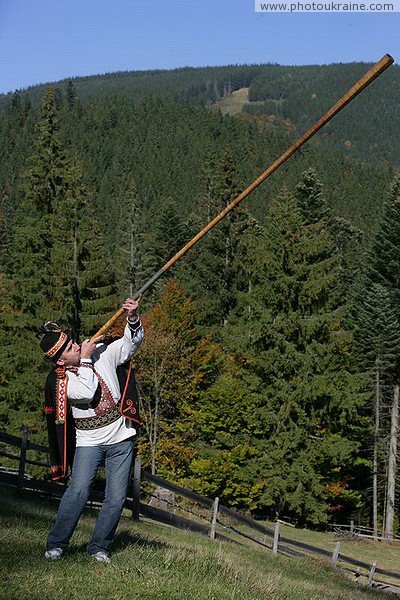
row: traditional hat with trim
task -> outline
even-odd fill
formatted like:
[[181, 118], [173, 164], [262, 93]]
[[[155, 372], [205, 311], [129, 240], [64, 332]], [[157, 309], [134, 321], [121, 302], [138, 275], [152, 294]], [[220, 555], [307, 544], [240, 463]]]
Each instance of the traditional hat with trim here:
[[63, 351], [72, 338], [70, 330], [62, 331], [56, 323], [50, 322], [45, 322], [37, 334], [38, 339], [41, 336], [40, 346], [44, 353], [46, 359], [56, 362], [60, 357]]

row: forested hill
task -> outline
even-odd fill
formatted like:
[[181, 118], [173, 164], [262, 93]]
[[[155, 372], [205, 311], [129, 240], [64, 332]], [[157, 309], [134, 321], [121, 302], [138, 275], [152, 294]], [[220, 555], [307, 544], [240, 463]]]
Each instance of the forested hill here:
[[[371, 64], [365, 63], [350, 63], [319, 66], [283, 66], [271, 64], [196, 68], [184, 68], [173, 70], [129, 71], [71, 79], [80, 100], [84, 102], [112, 95], [125, 96], [136, 102], [145, 97], [179, 100], [209, 107], [225, 96], [243, 87], [249, 88], [249, 104], [243, 108], [244, 112], [270, 122], [287, 127], [293, 136], [301, 134], [335, 102], [367, 71]], [[350, 155], [374, 160], [383, 158], [396, 168], [400, 162], [400, 146], [397, 133], [400, 122], [400, 107], [397, 99], [400, 93], [400, 70], [398, 66], [393, 66], [328, 126], [323, 131], [320, 135]], [[40, 85], [27, 89], [31, 103], [37, 104], [43, 95], [44, 86]], [[0, 95], [0, 113], [4, 113], [12, 102], [13, 94]], [[53, 85], [62, 93], [67, 93], [69, 80], [63, 80]]]
[[[66, 80], [52, 84], [56, 105], [61, 112], [62, 127], [83, 165], [85, 181], [93, 195], [96, 208], [105, 220], [106, 236], [114, 240], [115, 198], [122, 198], [128, 178], [134, 177], [146, 206], [156, 209], [162, 198], [172, 198], [181, 214], [187, 215], [206, 194], [207, 170], [211, 155], [218, 156], [224, 146], [229, 145], [235, 162], [241, 189], [255, 178], [369, 69], [369, 64], [355, 63], [323, 66], [295, 67], [264, 65], [188, 68], [166, 71], [125, 72]], [[269, 201], [282, 187], [295, 185], [305, 168], [314, 167], [324, 187], [328, 203], [338, 215], [346, 218], [369, 235], [373, 232], [386, 187], [399, 163], [400, 145], [397, 134], [400, 117], [400, 108], [397, 101], [400, 91], [400, 69], [394, 65], [330, 122], [327, 126], [260, 190], [255, 192], [248, 204], [253, 213], [263, 221]], [[42, 85], [0, 97], [0, 189], [15, 191], [29, 155], [35, 127], [46, 86]], [[248, 91], [249, 102], [234, 119], [220, 117], [217, 111], [219, 103], [235, 91], [244, 88]]]

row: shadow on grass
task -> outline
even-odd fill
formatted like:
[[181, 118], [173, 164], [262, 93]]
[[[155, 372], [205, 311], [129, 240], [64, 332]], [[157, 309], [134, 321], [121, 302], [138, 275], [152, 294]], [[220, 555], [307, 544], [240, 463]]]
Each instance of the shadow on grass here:
[[132, 532], [125, 531], [117, 532], [113, 541], [112, 548], [113, 552], [124, 549], [130, 546], [134, 545], [146, 548], [159, 549], [164, 549], [170, 547], [170, 544], [163, 541], [157, 540], [150, 540]]
[[[15, 490], [2, 490], [2, 500], [0, 504], [0, 519], [2, 531], [0, 549], [1, 562], [12, 571], [17, 572], [21, 569], [21, 560], [30, 562], [44, 559], [44, 550], [46, 537], [54, 521], [59, 504], [57, 500], [31, 493], [16, 494]], [[133, 547], [148, 548], [154, 550], [171, 547], [168, 543], [155, 539], [150, 539], [146, 536], [129, 530], [130, 522], [122, 519], [113, 541], [112, 552], [120, 552]], [[98, 513], [98, 509], [91, 509], [87, 507], [78, 524], [77, 531], [72, 538], [71, 543], [66, 552], [66, 558], [79, 559], [87, 554], [86, 547], [91, 535]]]
[[[127, 531], [122, 531], [116, 533], [113, 539], [111, 550], [112, 554], [120, 551], [125, 550], [133, 546], [139, 546], [143, 548], [160, 549], [166, 549], [171, 545], [159, 540], [149, 540], [137, 534]], [[78, 545], [73, 545], [73, 538], [71, 544], [66, 552], [70, 556], [81, 554], [86, 552], [86, 542]]]

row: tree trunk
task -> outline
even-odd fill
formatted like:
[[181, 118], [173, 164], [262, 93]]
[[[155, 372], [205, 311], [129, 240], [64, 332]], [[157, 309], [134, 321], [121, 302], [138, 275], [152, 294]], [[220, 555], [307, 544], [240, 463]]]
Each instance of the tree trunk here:
[[133, 297], [136, 285], [136, 279], [137, 275], [134, 271], [135, 263], [135, 258], [137, 253], [136, 242], [136, 225], [134, 212], [132, 209], [131, 219], [130, 242], [130, 250], [129, 273], [129, 293], [130, 297]]
[[158, 437], [158, 431], [159, 409], [160, 398], [159, 391], [159, 384], [157, 372], [157, 367], [155, 363], [154, 368], [154, 387], [155, 403], [154, 412], [153, 429], [153, 433], [151, 443], [151, 474], [155, 476], [156, 472], [155, 457], [156, 453]]
[[399, 384], [394, 387], [391, 415], [391, 425], [389, 451], [388, 464], [387, 493], [386, 511], [385, 530], [385, 536], [393, 540], [394, 509], [395, 507], [395, 489], [396, 467], [397, 442], [399, 414]]
[[377, 539], [378, 535], [378, 440], [380, 424], [380, 396], [381, 392], [380, 387], [380, 361], [378, 356], [375, 363], [376, 367], [376, 378], [375, 401], [375, 412], [374, 435], [373, 467], [373, 525], [374, 539]]

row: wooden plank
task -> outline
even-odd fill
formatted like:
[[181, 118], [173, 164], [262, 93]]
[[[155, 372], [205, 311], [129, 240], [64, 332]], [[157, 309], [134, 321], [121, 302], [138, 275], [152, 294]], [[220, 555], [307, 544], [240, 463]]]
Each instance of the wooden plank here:
[[[8, 434], [4, 432], [0, 432], [0, 441], [10, 445], [20, 447], [21, 445], [21, 438], [13, 435]], [[40, 445], [30, 441], [28, 441], [27, 446], [27, 450], [31, 450], [48, 454], [49, 452], [48, 447]]]
[[16, 436], [11, 435], [0, 431], [0, 442], [4, 442], [11, 445], [20, 447], [21, 443], [21, 438]]
[[167, 481], [150, 473], [146, 471], [142, 471], [142, 478], [147, 481], [169, 490], [200, 504], [203, 504], [209, 507], [212, 507], [213, 501], [210, 499], [191, 491], [187, 489]]
[[231, 518], [232, 519], [241, 524], [246, 525], [251, 528], [272, 538], [274, 534], [274, 531], [249, 517], [243, 515], [232, 509], [226, 507], [221, 504], [219, 508], [220, 513]]
[[25, 467], [26, 459], [26, 453], [28, 440], [29, 428], [27, 425], [22, 425], [22, 434], [21, 445], [19, 466], [18, 477], [18, 482], [17, 487], [19, 491], [22, 491], [24, 484]]
[[[142, 471], [142, 478], [147, 481], [158, 485], [200, 504], [203, 504], [211, 508], [213, 504], [212, 500], [187, 489], [171, 483], [146, 471]], [[219, 512], [241, 524], [245, 525], [262, 533], [271, 537], [273, 537], [273, 530], [257, 522], [252, 519], [241, 514], [232, 509], [219, 505]]]
[[[177, 515], [173, 513], [144, 504], [140, 502], [140, 513], [144, 516], [158, 521], [167, 524], [180, 528], [203, 534], [208, 536], [209, 532], [209, 526], [205, 524], [205, 525]], [[216, 534], [216, 538], [220, 540], [232, 543], [240, 544], [220, 534]]]
[[134, 464], [133, 477], [133, 483], [132, 487], [133, 499], [132, 515], [132, 519], [139, 522], [140, 506], [140, 498], [141, 476], [141, 459], [135, 458]]
[[16, 455], [12, 455], [6, 452], [0, 451], [0, 456], [2, 456], [9, 459], [14, 460], [20, 461], [19, 460], [20, 457]]
[[186, 529], [208, 535], [209, 531], [209, 524], [202, 524], [189, 519], [164, 510], [141, 503], [140, 504], [140, 513], [145, 516], [180, 528]]
[[[315, 547], [309, 544], [288, 538], [284, 537], [281, 537], [281, 542], [300, 549], [310, 551], [308, 552], [313, 552], [322, 556], [328, 557], [330, 558], [333, 554], [329, 551], [321, 548]], [[358, 565], [358, 560], [357, 563]]]

